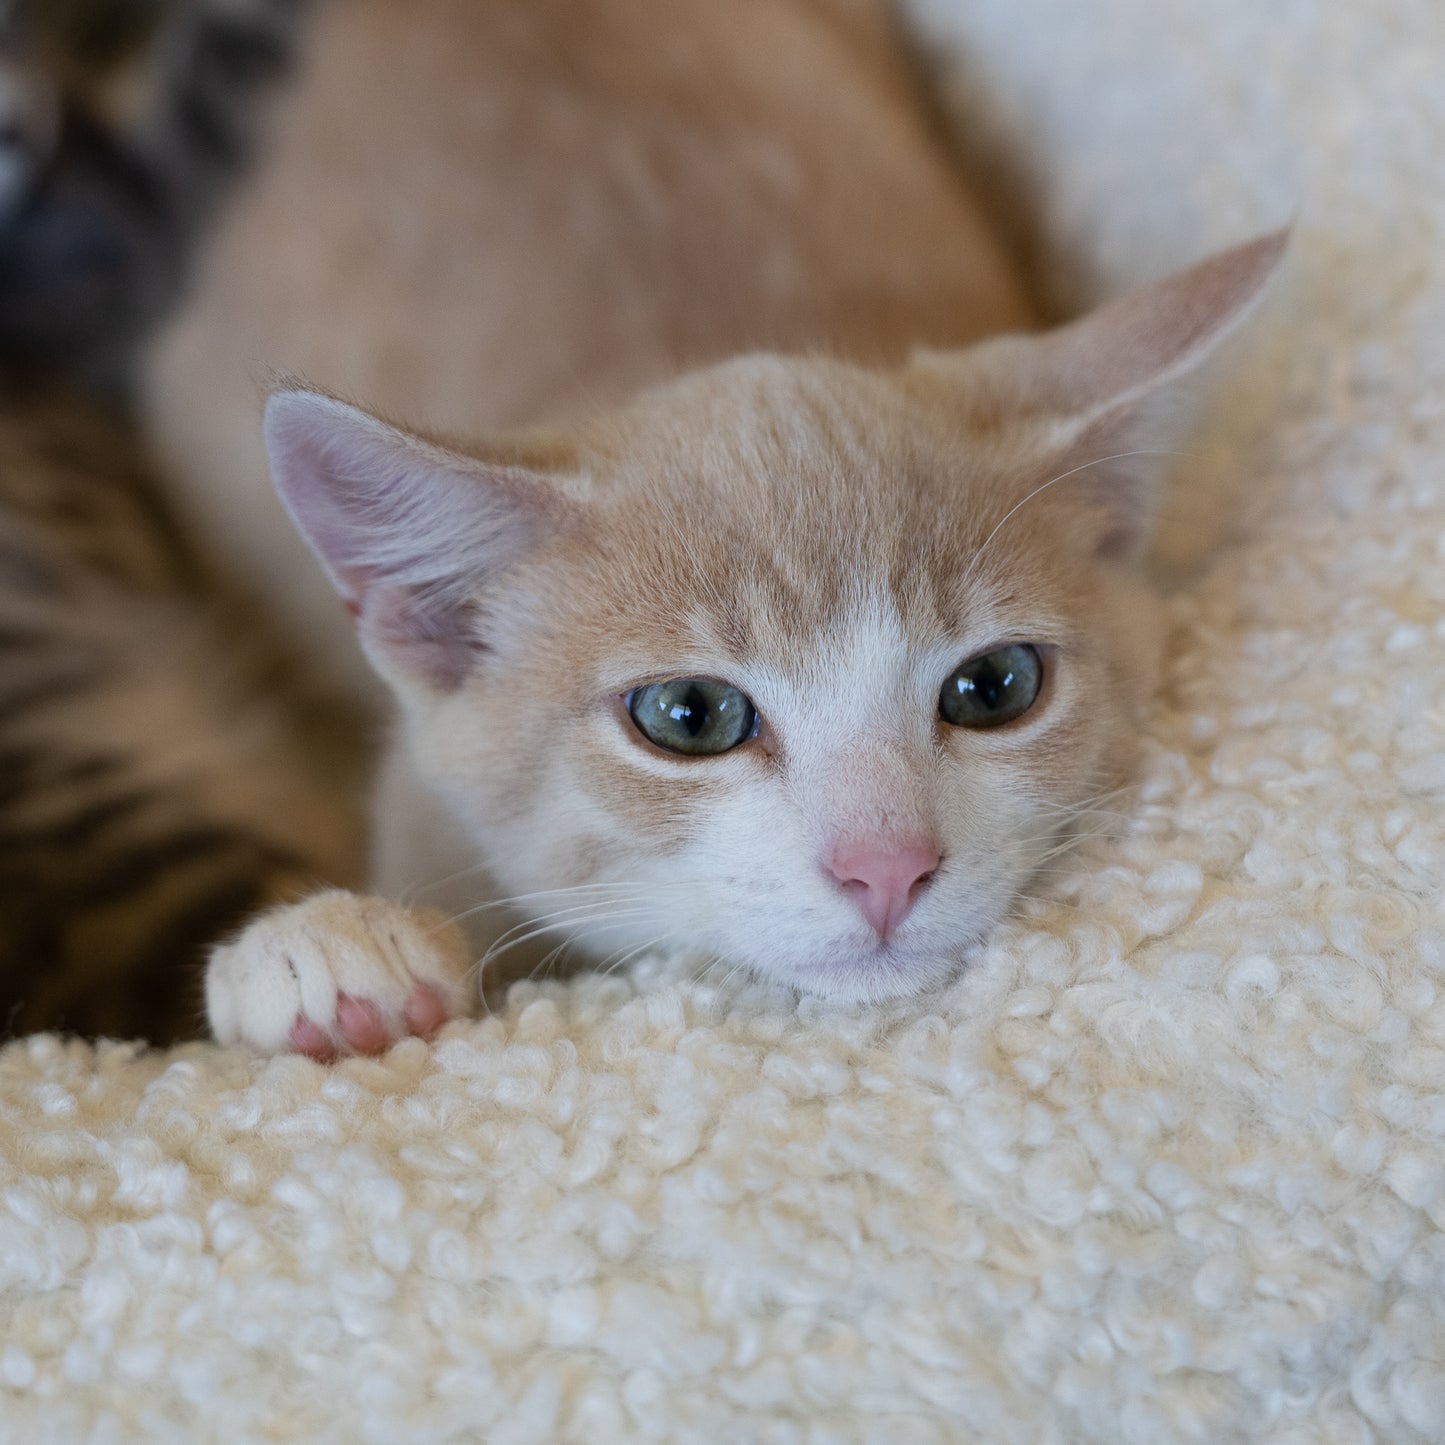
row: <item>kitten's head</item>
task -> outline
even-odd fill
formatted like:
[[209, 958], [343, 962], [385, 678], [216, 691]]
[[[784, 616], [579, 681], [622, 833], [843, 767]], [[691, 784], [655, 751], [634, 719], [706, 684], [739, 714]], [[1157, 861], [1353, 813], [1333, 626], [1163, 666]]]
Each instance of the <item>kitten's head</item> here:
[[1284, 243], [1272, 235], [1047, 335], [1005, 337], [962, 353], [920, 355], [893, 372], [826, 361], [749, 357], [681, 378], [606, 419], [545, 439], [459, 452], [413, 437], [328, 398], [289, 390], [271, 399], [266, 429], [279, 488], [358, 620], [364, 647], [401, 702], [404, 747], [470, 833], [499, 884], [551, 919], [554, 943], [574, 934], [601, 955], [662, 943], [701, 948], [815, 992], [867, 1000], [909, 993], [944, 977], [997, 923], [1087, 805], [1124, 775], [1156, 675], [1156, 614], [1141, 573], [1173, 390], [1256, 298]]

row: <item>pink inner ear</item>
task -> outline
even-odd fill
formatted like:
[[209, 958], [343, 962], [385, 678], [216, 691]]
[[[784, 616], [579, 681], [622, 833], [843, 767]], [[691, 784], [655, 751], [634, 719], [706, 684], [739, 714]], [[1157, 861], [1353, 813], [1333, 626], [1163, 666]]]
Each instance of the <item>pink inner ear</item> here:
[[1289, 230], [1279, 230], [1211, 256], [1184, 271], [1122, 297], [1058, 331], [1047, 345], [1052, 353], [1050, 384], [1057, 392], [1054, 404], [1064, 410], [1083, 412], [1116, 405], [1193, 371], [1252, 309], [1276, 271], [1289, 240]]
[[1193, 421], [1190, 377], [1253, 306], [1275, 270], [1288, 239], [1288, 232], [1276, 232], [1209, 258], [1190, 269], [1120, 299], [1058, 331], [1015, 346], [1009, 355], [1024, 410], [1042, 411], [1076, 432], [1051, 462], [1059, 484], [1058, 496], [1086, 499], [1098, 515], [1085, 543], [1100, 557], [1120, 561], [1137, 560], [1145, 550], [1155, 522], [1160, 485]]
[[367, 578], [364, 559], [367, 513], [376, 511], [386, 489], [387, 454], [395, 445], [386, 428], [362, 412], [326, 397], [300, 391], [274, 393], [265, 408], [264, 435], [274, 485], [289, 514], [353, 615], [359, 616]]
[[292, 517], [358, 623], [367, 652], [439, 687], [454, 687], [471, 671], [481, 645], [476, 632], [474, 594], [527, 549], [544, 515], [546, 484], [538, 477], [459, 456], [397, 430], [345, 404], [307, 392], [291, 391], [273, 395], [266, 412], [266, 440], [276, 486]]
[[423, 591], [378, 587], [370, 590], [358, 610], [365, 644], [379, 649], [396, 664], [442, 691], [454, 690], [471, 674], [484, 645], [475, 632], [475, 606], [468, 600], [454, 601], [427, 597]]

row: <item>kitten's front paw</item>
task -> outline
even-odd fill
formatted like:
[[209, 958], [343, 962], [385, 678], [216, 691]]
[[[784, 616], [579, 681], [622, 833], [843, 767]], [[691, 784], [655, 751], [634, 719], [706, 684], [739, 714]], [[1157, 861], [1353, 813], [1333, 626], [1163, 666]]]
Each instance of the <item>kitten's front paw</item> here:
[[327, 1062], [344, 1052], [379, 1054], [404, 1033], [429, 1037], [451, 1017], [469, 1012], [468, 959], [461, 931], [430, 910], [407, 908], [385, 899], [330, 890], [295, 905], [273, 909], [252, 922], [235, 942], [215, 948], [208, 964], [205, 985], [208, 1019], [214, 1036], [222, 1043], [243, 1043], [267, 1053], [293, 1051]]

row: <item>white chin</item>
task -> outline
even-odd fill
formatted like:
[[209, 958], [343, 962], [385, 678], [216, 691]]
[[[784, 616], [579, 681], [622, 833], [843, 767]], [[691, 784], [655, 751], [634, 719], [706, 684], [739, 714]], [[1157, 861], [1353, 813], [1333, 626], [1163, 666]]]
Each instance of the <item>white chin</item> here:
[[956, 974], [963, 962], [963, 948], [937, 949], [889, 944], [863, 948], [841, 946], [831, 952], [796, 961], [778, 956], [755, 964], [759, 971], [810, 994], [838, 1002], [855, 1003], [879, 1003], [910, 997], [947, 982]]

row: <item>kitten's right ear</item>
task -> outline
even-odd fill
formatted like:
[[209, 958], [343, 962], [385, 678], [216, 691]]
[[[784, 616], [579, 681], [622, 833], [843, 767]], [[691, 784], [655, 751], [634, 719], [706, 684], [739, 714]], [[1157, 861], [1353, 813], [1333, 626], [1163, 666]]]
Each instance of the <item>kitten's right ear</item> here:
[[349, 609], [356, 615], [363, 645], [377, 669], [392, 679], [399, 672], [443, 691], [458, 686], [486, 646], [476, 627], [477, 594], [496, 574], [522, 557], [547, 529], [558, 524], [570, 507], [543, 477], [519, 467], [483, 462], [424, 441], [330, 397], [303, 390], [281, 390], [271, 396], [265, 412], [265, 441], [274, 483], [290, 515]]
[[[1237, 329], [1265, 293], [1287, 247], [1291, 233], [1285, 228], [1216, 254], [1186, 270], [1116, 300], [1070, 324], [1045, 333], [1000, 337], [964, 354], [954, 374], [962, 402], [990, 424], [1007, 428], [1015, 446], [1033, 446], [1040, 474], [1070, 479], [1067, 495], [1091, 501], [1099, 526], [1083, 532], [1102, 555], [1137, 557], [1148, 540], [1163, 474], [1193, 422], [1193, 383], [1226, 338]], [[922, 358], [924, 366], [947, 367], [947, 353]]]
[[1045, 351], [1036, 375], [1031, 378], [1034, 406], [1046, 407], [1078, 428], [1143, 407], [1155, 396], [1190, 378], [1253, 311], [1277, 271], [1290, 241], [1291, 231], [1285, 227], [1214, 254], [1187, 269], [1125, 295], [1040, 339]]

